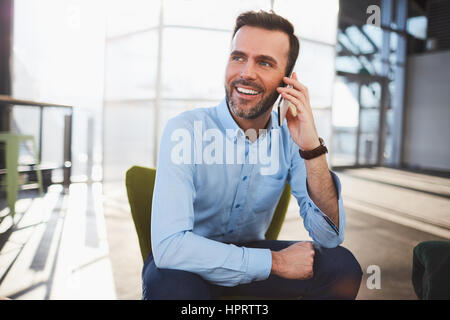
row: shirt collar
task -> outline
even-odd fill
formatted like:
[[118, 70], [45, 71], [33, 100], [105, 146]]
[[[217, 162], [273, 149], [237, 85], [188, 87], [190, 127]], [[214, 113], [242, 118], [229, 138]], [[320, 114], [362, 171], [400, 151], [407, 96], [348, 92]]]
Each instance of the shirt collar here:
[[[233, 137], [228, 137], [232, 139], [241, 133], [243, 136], [243, 131], [235, 121], [231, 114], [229, 109], [225, 97], [218, 106], [218, 114], [219, 120], [225, 130], [227, 129], [231, 129], [233, 133]], [[276, 112], [272, 111], [271, 116], [267, 125], [266, 130], [267, 128], [270, 135], [271, 129], [279, 127], [278, 122], [278, 116]]]
[[220, 103], [218, 107], [218, 114], [219, 120], [225, 130], [227, 129], [231, 129], [235, 131], [240, 128], [231, 115], [230, 111], [229, 111], [227, 103], [225, 97]]
[[279, 127], [278, 122], [278, 114], [276, 112], [272, 111], [271, 113], [271, 117], [267, 126], [267, 130], [268, 128], [269, 130], [274, 128], [278, 128]]

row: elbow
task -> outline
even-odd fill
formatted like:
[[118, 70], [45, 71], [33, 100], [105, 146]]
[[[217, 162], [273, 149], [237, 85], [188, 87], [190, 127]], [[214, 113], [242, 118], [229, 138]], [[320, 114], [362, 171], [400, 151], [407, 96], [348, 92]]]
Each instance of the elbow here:
[[183, 241], [183, 233], [176, 233], [164, 239], [152, 239], [152, 251], [154, 262], [157, 268], [162, 269], [172, 269], [176, 268], [177, 262], [176, 257], [180, 255], [178, 253]]
[[344, 235], [342, 231], [337, 234], [333, 234], [331, 237], [327, 237], [321, 241], [323, 243], [320, 243], [322, 247], [327, 248], [335, 248], [342, 244], [344, 240]]
[[167, 268], [167, 267], [164, 262], [163, 256], [160, 251], [161, 250], [155, 250], [151, 253], [153, 254], [153, 259], [155, 264], [158, 269], [163, 269]]
[[326, 248], [335, 248], [342, 244], [343, 240], [344, 239], [340, 239], [340, 237], [335, 237], [335, 238], [331, 240], [329, 239], [322, 244], [323, 247]]
[[153, 247], [152, 253], [154, 262], [157, 268], [160, 269], [170, 269], [170, 259], [166, 257], [170, 257], [171, 253], [169, 252], [171, 251], [170, 246], [167, 246], [164, 242], [166, 241], [161, 241], [163, 242], [156, 243]]
[[328, 231], [317, 233], [310, 233], [310, 235], [313, 241], [319, 246], [325, 248], [333, 248], [337, 247], [343, 243], [344, 239], [344, 234], [342, 230], [341, 230], [337, 233], [333, 232], [335, 231], [330, 231], [326, 230]]

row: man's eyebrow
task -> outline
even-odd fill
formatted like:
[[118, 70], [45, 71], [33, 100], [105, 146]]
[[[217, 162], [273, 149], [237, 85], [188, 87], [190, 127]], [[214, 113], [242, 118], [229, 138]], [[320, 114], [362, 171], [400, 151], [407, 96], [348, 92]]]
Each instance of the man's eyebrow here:
[[244, 52], [237, 50], [233, 50], [235, 51], [232, 51], [230, 55], [232, 56], [235, 55], [233, 56], [237, 55], [242, 56], [247, 56]]
[[[258, 54], [257, 59], [269, 61], [273, 63], [275, 65], [279, 64], [278, 63], [276, 59], [268, 55], [259, 55]], [[248, 55], [243, 52], [238, 50], [233, 50], [230, 55], [233, 56], [246, 56]]]
[[264, 60], [272, 62], [274, 65], [278, 65], [277, 64], [276, 58], [275, 60], [273, 57], [266, 55], [259, 55], [258, 58]]

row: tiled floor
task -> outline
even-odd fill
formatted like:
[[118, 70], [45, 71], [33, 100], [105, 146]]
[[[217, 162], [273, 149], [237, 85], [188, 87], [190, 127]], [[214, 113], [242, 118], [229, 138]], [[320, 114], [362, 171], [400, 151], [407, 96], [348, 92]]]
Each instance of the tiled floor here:
[[[19, 200], [17, 206], [16, 225], [12, 231], [2, 233], [0, 256], [0, 295], [15, 299], [116, 299], [103, 213], [101, 184], [94, 184], [90, 186], [83, 184], [72, 184], [68, 193], [62, 192], [62, 188], [58, 185], [52, 186], [43, 198], [38, 197]], [[2, 226], [7, 222], [3, 221]]]
[[[104, 184], [72, 184], [68, 193], [62, 193], [60, 186], [52, 186], [43, 198], [23, 198], [18, 203], [18, 211], [24, 213], [16, 215], [16, 226], [13, 232], [6, 232], [7, 219], [0, 224], [0, 297], [5, 296], [17, 299], [140, 299], [142, 260], [134, 227], [130, 214], [124, 184], [119, 182]], [[343, 245], [352, 251], [365, 272], [358, 299], [416, 299], [411, 283], [412, 248], [421, 241], [450, 239], [450, 179], [442, 178], [383, 168], [339, 171], [343, 188], [342, 193], [347, 213], [346, 238]], [[279, 239], [288, 240], [305, 240], [309, 238], [300, 218], [296, 201], [293, 197]], [[371, 289], [366, 285], [369, 275], [367, 268], [374, 265], [379, 266], [382, 274], [381, 289]], [[5, 209], [0, 212], [0, 216], [5, 213]]]

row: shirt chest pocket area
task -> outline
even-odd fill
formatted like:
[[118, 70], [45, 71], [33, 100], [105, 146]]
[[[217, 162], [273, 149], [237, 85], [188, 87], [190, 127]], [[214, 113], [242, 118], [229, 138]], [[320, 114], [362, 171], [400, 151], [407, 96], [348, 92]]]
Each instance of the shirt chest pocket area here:
[[253, 199], [252, 205], [252, 209], [254, 213], [262, 213], [270, 211], [275, 209], [277, 205], [279, 199], [284, 188], [287, 180], [283, 177], [277, 178], [270, 176], [261, 176], [256, 183]]

